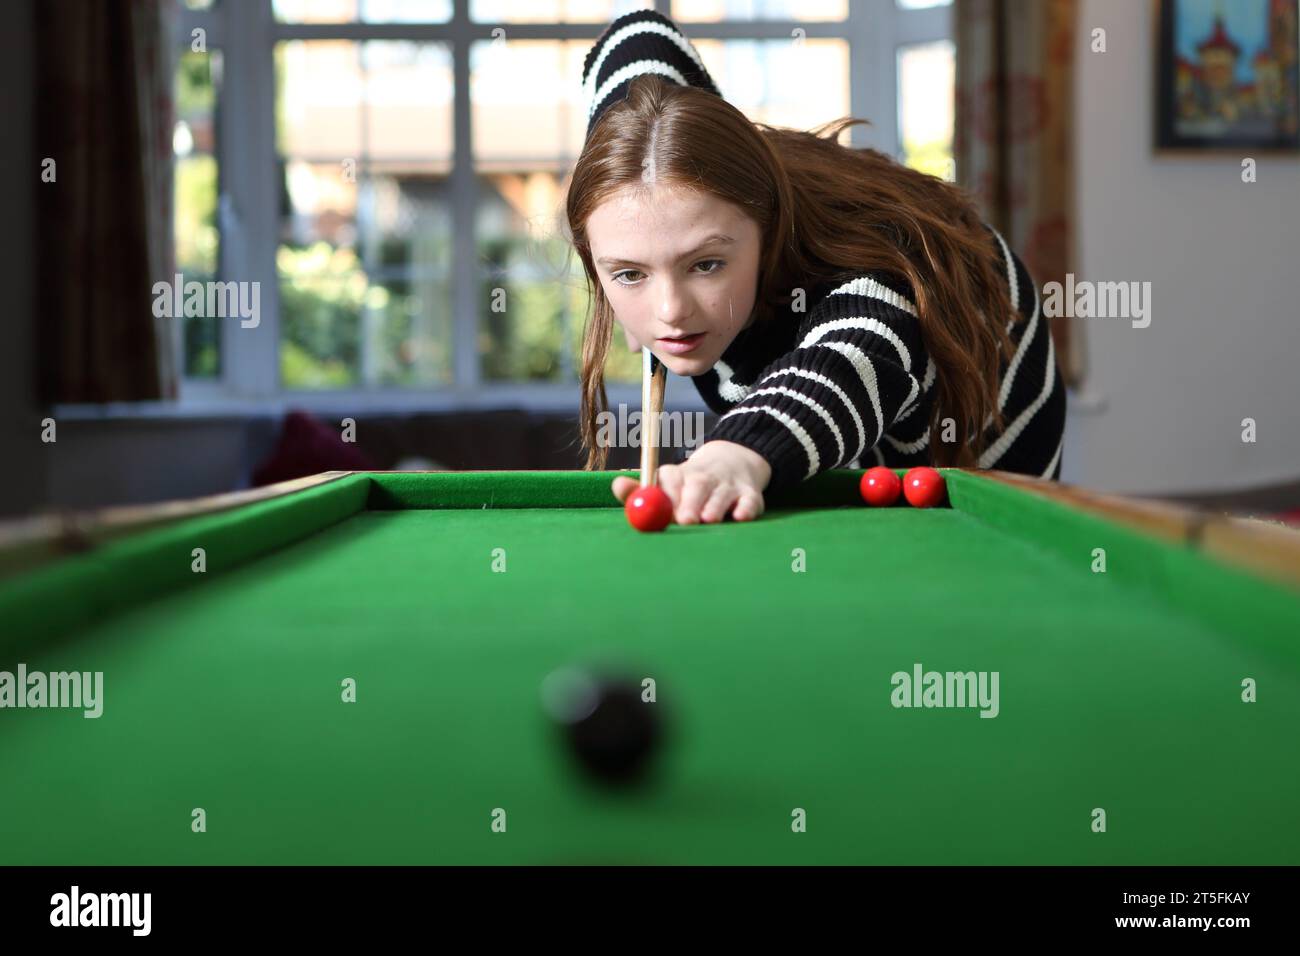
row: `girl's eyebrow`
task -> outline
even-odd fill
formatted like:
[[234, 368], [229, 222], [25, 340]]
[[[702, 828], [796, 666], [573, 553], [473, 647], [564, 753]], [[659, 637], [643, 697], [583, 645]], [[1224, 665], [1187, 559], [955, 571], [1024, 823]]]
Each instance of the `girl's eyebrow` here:
[[[732, 237], [722, 234], [715, 234], [704, 240], [694, 249], [682, 255], [678, 261], [685, 259], [697, 254], [702, 250], [712, 245], [719, 244], [728, 244], [735, 241]], [[596, 260], [599, 264], [612, 265], [623, 265], [640, 267], [642, 264], [626, 259], [614, 257], [602, 257]]]

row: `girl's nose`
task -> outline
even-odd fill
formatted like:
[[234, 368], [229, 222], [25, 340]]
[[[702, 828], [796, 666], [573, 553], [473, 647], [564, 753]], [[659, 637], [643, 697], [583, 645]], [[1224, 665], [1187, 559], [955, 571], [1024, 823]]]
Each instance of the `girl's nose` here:
[[693, 306], [689, 296], [678, 282], [671, 280], [665, 280], [661, 283], [658, 293], [658, 318], [663, 322], [670, 324], [691, 317]]

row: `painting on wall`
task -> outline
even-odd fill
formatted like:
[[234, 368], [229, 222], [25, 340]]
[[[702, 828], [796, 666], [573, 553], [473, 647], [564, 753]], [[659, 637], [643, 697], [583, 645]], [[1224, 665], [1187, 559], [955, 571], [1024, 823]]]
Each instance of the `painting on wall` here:
[[1163, 149], [1220, 149], [1245, 147], [1300, 151], [1300, 0], [1159, 0], [1159, 46], [1157, 55], [1156, 146]]

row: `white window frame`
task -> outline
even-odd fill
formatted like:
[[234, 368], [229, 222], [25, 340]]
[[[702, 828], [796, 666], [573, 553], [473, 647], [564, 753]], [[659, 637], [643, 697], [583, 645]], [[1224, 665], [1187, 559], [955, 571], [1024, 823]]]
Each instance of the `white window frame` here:
[[[210, 10], [181, 10], [177, 20], [177, 50], [199, 26], [205, 30], [208, 50], [221, 50], [223, 65], [216, 150], [222, 191], [218, 205], [221, 257], [219, 278], [259, 281], [261, 285], [261, 321], [257, 329], [242, 329], [237, 321], [223, 320], [220, 326], [221, 373], [217, 380], [181, 379], [179, 412], [189, 414], [296, 406], [316, 410], [445, 410], [520, 407], [532, 410], [574, 410], [577, 396], [576, 382], [505, 383], [482, 381], [477, 350], [478, 307], [475, 281], [452, 282], [454, 385], [425, 387], [282, 390], [279, 372], [279, 289], [275, 255], [279, 232], [274, 133], [274, 44], [291, 39], [399, 40], [446, 43], [451, 53], [453, 75], [452, 276], [474, 276], [477, 257], [473, 228], [476, 201], [472, 151], [469, 50], [474, 41], [491, 41], [494, 28], [505, 28], [510, 39], [596, 39], [607, 24], [528, 24], [476, 22], [469, 19], [469, 0], [453, 0], [451, 20], [441, 24], [277, 24], [269, 0], [220, 0]], [[773, 20], [682, 23], [691, 39], [788, 39], [797, 27], [808, 38], [840, 38], [849, 42], [850, 113], [871, 120], [871, 125], [852, 128], [850, 142], [898, 157], [897, 51], [901, 46], [950, 38], [950, 5], [914, 10], [899, 9], [894, 0], [850, 0], [847, 20], [829, 23]], [[676, 408], [704, 409], [692, 382], [671, 375], [665, 401]], [[640, 385], [612, 383], [606, 388], [612, 405], [640, 406]], [[671, 16], [671, 0], [654, 0], [656, 10]]]

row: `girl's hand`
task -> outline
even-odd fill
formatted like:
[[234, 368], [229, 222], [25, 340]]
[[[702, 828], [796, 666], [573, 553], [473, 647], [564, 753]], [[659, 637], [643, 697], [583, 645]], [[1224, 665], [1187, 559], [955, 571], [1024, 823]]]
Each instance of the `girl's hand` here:
[[[771, 467], [763, 457], [747, 447], [731, 442], [716, 440], [705, 443], [688, 457], [684, 463], [661, 465], [658, 471], [658, 482], [673, 504], [675, 520], [679, 525], [720, 522], [729, 514], [737, 521], [755, 520], [764, 512], [763, 492], [771, 478]], [[634, 478], [620, 476], [613, 480], [612, 491], [621, 503], [639, 485]]]

